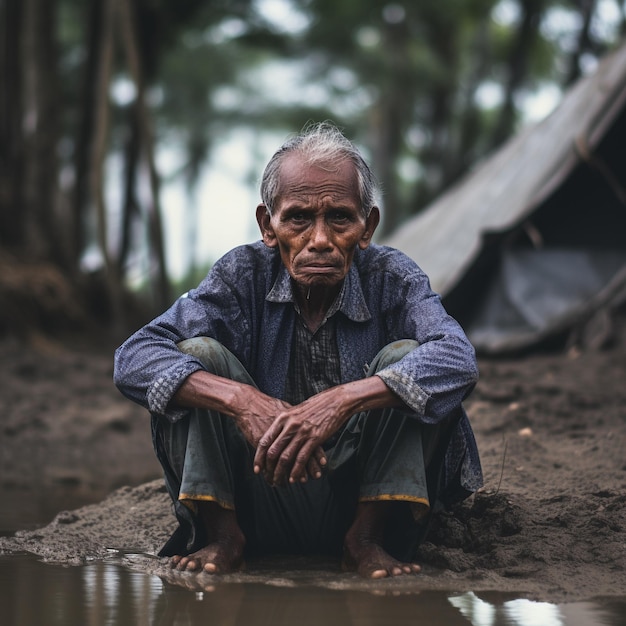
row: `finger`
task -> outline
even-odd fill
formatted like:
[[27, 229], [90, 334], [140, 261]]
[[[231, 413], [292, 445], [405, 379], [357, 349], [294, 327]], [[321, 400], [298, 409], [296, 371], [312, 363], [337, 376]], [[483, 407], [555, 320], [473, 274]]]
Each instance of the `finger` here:
[[282, 484], [286, 481], [300, 446], [294, 432], [291, 430], [287, 424], [277, 435], [272, 443], [267, 450], [265, 460], [264, 472], [271, 477], [274, 484]]
[[277, 436], [280, 434], [282, 428], [275, 420], [265, 433], [259, 440], [255, 453], [253, 464], [254, 473], [258, 474], [262, 472], [266, 474], [267, 458], [268, 450], [273, 444]]
[[301, 447], [295, 456], [289, 475], [289, 482], [306, 482], [307, 477], [317, 479], [321, 477], [322, 473], [321, 467], [317, 459], [313, 453], [315, 449], [313, 442], [308, 441]]
[[318, 461], [315, 456], [311, 456], [308, 460], [306, 464], [305, 471], [305, 475], [313, 479], [319, 479], [322, 475], [322, 469]]
[[270, 483], [277, 485], [285, 484], [290, 477], [293, 465], [298, 453], [298, 443], [292, 438], [288, 440], [282, 435], [270, 448], [268, 451], [265, 469]]
[[327, 460], [325, 452], [321, 446], [318, 446], [314, 451], [314, 457], [317, 461], [319, 465], [323, 467], [327, 465]]
[[320, 465], [317, 459], [313, 455], [308, 460], [306, 469], [308, 474], [311, 478], [317, 479], [321, 478], [322, 474], [322, 470]]
[[320, 479], [323, 473], [323, 468], [327, 463], [325, 452], [321, 446], [317, 446], [308, 460], [306, 466], [306, 474], [313, 479]]

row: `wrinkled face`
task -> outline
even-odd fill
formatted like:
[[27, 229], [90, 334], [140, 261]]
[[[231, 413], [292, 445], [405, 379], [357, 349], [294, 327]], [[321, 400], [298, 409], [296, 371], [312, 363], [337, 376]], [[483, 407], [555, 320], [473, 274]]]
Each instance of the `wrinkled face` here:
[[379, 211], [375, 206], [367, 218], [363, 214], [359, 197], [355, 167], [349, 160], [327, 169], [304, 163], [301, 157], [294, 155], [286, 157], [281, 166], [279, 192], [272, 215], [268, 215], [264, 205], [257, 206], [257, 218], [265, 244], [279, 249], [282, 260], [293, 280], [302, 288], [321, 287], [333, 288], [339, 285], [348, 272], [357, 246], [364, 249], [368, 246], [379, 219]]

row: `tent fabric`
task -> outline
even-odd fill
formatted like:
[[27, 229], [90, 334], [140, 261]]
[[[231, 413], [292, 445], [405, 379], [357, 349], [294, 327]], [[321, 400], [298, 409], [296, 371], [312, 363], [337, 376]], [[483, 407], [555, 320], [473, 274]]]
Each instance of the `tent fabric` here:
[[626, 251], [603, 251], [579, 249], [567, 249], [525, 250], [513, 249], [505, 253], [491, 288], [481, 302], [477, 313], [467, 328], [468, 336], [479, 352], [486, 353], [497, 353], [524, 348], [540, 339], [567, 329], [572, 324], [590, 317], [600, 305], [610, 304], [626, 285]]
[[626, 105], [626, 44], [602, 61], [593, 74], [580, 80], [564, 96], [559, 106], [540, 123], [525, 129], [419, 214], [402, 225], [382, 242], [403, 251], [416, 261], [430, 277], [434, 289], [444, 296], [463, 278], [465, 272], [480, 252], [485, 234], [507, 231], [533, 213], [540, 204], [573, 170], [598, 143], [610, 125]]
[[[622, 184], [624, 169], [621, 145], [626, 145], [626, 44], [601, 61], [594, 73], [578, 81], [564, 96], [559, 106], [542, 122], [526, 128], [415, 217], [409, 220], [382, 242], [405, 252], [417, 262], [430, 277], [433, 288], [446, 299], [455, 300], [459, 293], [475, 295], [476, 302], [466, 302], [469, 319], [476, 323], [476, 308], [484, 315], [479, 344], [495, 352], [506, 347], [529, 345], [563, 327], [565, 320], [573, 320], [573, 312], [584, 309], [575, 295], [584, 292], [591, 303], [608, 276], [589, 282], [589, 264], [593, 264], [594, 251], [604, 247], [595, 225], [587, 237], [595, 241], [585, 242], [586, 224], [594, 222], [594, 212], [600, 209], [614, 221], [603, 226], [609, 232], [610, 246], [626, 249], [626, 234], [619, 234], [626, 215], [626, 193]], [[570, 203], [557, 212], [563, 224], [558, 248], [571, 248], [567, 253], [546, 245], [539, 231], [535, 258], [529, 253], [517, 254], [507, 242], [512, 232], [527, 231], [526, 244], [533, 239], [534, 224], [555, 218], [554, 198]], [[496, 300], [515, 302], [517, 313], [528, 327], [524, 332], [499, 316], [486, 313]], [[598, 149], [604, 145], [617, 125], [624, 135], [622, 143], [611, 148], [612, 164], [598, 158]], [[546, 309], [547, 297], [526, 299], [528, 293], [545, 292], [549, 276], [554, 276], [553, 299], [561, 299], [563, 310]], [[581, 176], [581, 166], [600, 173], [596, 176], [605, 189], [596, 191], [588, 186], [597, 183], [591, 176]], [[486, 264], [485, 258], [491, 266], [480, 275], [475, 269]], [[572, 275], [566, 280], [562, 275], [571, 263]], [[484, 325], [489, 319], [493, 326], [487, 335]], [[568, 223], [573, 231], [567, 242]], [[490, 284], [476, 286], [478, 279]], [[580, 200], [581, 190], [589, 196]], [[568, 197], [560, 191], [570, 188]]]

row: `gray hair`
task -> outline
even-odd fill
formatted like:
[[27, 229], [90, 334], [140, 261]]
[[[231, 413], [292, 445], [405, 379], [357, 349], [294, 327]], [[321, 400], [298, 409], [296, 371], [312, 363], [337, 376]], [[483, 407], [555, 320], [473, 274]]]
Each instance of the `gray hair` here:
[[296, 154], [306, 159], [306, 163], [322, 165], [337, 164], [345, 160], [351, 161], [354, 165], [356, 171], [359, 196], [363, 213], [366, 218], [376, 203], [376, 197], [378, 190], [376, 181], [369, 167], [354, 144], [346, 138], [338, 128], [329, 122], [324, 122], [307, 125], [301, 133], [287, 140], [272, 156], [265, 169], [261, 183], [261, 198], [269, 213], [273, 211], [279, 191], [280, 168], [284, 159], [291, 154]]

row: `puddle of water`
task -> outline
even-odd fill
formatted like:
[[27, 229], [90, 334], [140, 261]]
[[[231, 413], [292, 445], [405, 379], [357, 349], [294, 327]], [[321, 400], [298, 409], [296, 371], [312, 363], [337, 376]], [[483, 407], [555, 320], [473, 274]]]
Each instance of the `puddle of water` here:
[[337, 590], [314, 584], [305, 584], [286, 587], [264, 584], [261, 576], [258, 582], [218, 582], [208, 591], [199, 592], [165, 582], [157, 577], [114, 564], [100, 562], [78, 567], [68, 567], [41, 563], [31, 556], [0, 556], [0, 622], [9, 626], [103, 626], [189, 626], [214, 624], [220, 626], [310, 626], [399, 626], [419, 624], [433, 626], [624, 626], [626, 622], [626, 598], [556, 605], [506, 597], [496, 593], [483, 594], [431, 592], [381, 595], [361, 590]]
[[[199, 625], [240, 626], [405, 626], [626, 626], [626, 597], [560, 605], [536, 602], [495, 593], [476, 594], [472, 593], [456, 594], [432, 591], [416, 593], [412, 584], [409, 592], [399, 591], [386, 595], [377, 587], [377, 593], [359, 588], [343, 588], [343, 579], [328, 581], [328, 569], [294, 571], [286, 580], [282, 566], [266, 562], [270, 569], [231, 576], [212, 585], [211, 590], [200, 591], [172, 584], [132, 567], [133, 555], [113, 554], [110, 562], [97, 562], [79, 567], [45, 564], [28, 555], [0, 556], [0, 626], [194, 626]], [[33, 528], [49, 522], [59, 510], [75, 508], [101, 498], [99, 494], [80, 494], [68, 489], [29, 491], [0, 488], [0, 534], [9, 535], [17, 528]]]
[[39, 489], [35, 488], [11, 488], [4, 486], [0, 486], [0, 500], [3, 504], [0, 508], [0, 535], [7, 536], [12, 534], [17, 529], [33, 529], [49, 523], [59, 511], [73, 509], [102, 500], [112, 489], [86, 492], [76, 489], [69, 489], [64, 487]]

